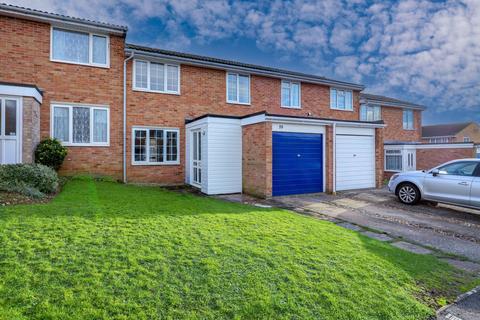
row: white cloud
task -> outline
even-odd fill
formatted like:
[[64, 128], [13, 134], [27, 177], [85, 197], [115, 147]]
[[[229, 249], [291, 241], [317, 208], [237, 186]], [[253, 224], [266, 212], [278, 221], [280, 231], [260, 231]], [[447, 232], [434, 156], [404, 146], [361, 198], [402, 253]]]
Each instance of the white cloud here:
[[[463, 108], [480, 111], [480, 0], [408, 0], [392, 1], [340, 0], [263, 0], [255, 2], [189, 0], [185, 1], [165, 0], [88, 0], [78, 1], [46, 0], [42, 1], [24, 0], [9, 0], [10, 3], [97, 20], [130, 25], [132, 34], [138, 30], [147, 19], [157, 19], [165, 24], [165, 30], [152, 36], [149, 44], [185, 50], [194, 42], [207, 45], [212, 41], [245, 37], [255, 40], [258, 47], [267, 52], [277, 52], [279, 56], [300, 59], [303, 63], [311, 66], [310, 71], [322, 71], [325, 75], [347, 80], [368, 83], [372, 91], [402, 97], [409, 95], [418, 102], [432, 104], [440, 110]], [[143, 36], [149, 31], [141, 30]]]

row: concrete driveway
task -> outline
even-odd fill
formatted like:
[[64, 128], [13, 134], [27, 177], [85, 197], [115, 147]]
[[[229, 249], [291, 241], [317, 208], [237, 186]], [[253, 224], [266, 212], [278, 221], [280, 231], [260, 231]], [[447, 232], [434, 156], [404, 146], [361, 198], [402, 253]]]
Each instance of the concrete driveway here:
[[382, 189], [339, 193], [335, 196], [323, 194], [275, 197], [271, 200], [272, 204], [297, 211], [317, 215], [321, 215], [333, 219], [340, 219], [356, 225], [382, 232], [396, 238], [401, 238], [409, 242], [436, 249], [446, 253], [464, 257], [471, 261], [480, 262], [480, 210], [465, 209], [458, 207], [442, 205], [435, 207], [425, 204], [421, 204], [414, 206], [408, 206], [398, 202], [395, 196]]

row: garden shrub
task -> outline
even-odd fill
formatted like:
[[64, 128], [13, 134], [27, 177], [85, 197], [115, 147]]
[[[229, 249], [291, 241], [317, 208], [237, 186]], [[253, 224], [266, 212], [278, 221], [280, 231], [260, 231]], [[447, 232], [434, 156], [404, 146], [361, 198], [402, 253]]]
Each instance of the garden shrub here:
[[57, 139], [52, 138], [48, 138], [40, 142], [37, 147], [35, 151], [35, 162], [52, 168], [58, 170], [63, 162], [67, 154], [67, 148], [62, 145]]
[[57, 189], [59, 184], [59, 179], [56, 171], [49, 167], [39, 164], [12, 164], [8, 165], [0, 165], [0, 190], [3, 191], [20, 193], [31, 197], [38, 198], [42, 197], [46, 194], [54, 193]]

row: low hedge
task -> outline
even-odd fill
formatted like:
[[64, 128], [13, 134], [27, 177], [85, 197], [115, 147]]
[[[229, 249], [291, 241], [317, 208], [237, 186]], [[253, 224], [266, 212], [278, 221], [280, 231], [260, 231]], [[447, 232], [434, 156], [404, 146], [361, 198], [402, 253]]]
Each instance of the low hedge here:
[[39, 198], [57, 191], [59, 184], [59, 179], [55, 170], [49, 167], [39, 164], [12, 164], [10, 165], [0, 165], [0, 190], [3, 191], [20, 193], [32, 197]]

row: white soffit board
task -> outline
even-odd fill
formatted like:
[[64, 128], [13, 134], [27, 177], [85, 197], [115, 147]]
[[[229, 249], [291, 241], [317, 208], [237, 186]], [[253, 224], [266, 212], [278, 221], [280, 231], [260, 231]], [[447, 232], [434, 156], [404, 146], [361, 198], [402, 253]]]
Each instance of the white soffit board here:
[[0, 95], [29, 97], [33, 97], [35, 99], [41, 104], [43, 99], [42, 95], [39, 93], [37, 89], [32, 87], [22, 86], [4, 84], [0, 84]]

